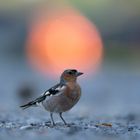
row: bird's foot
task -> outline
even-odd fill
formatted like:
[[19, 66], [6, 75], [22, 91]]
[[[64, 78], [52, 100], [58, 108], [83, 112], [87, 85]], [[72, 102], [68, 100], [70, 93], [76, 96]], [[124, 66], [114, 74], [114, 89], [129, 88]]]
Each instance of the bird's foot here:
[[53, 122], [52, 125], [54, 128], [56, 125], [56, 123]]

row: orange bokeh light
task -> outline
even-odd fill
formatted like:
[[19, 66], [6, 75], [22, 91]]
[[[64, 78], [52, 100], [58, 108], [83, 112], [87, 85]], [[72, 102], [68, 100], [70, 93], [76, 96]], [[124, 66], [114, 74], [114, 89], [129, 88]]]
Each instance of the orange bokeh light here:
[[32, 25], [30, 35], [28, 40], [27, 49], [27, 56], [32, 65], [36, 67], [36, 68], [44, 73], [49, 72], [57, 74], [59, 74], [65, 69], [70, 68], [74, 68], [88, 73], [93, 72], [95, 71], [101, 62], [102, 56], [102, 43], [101, 38], [95, 26], [96, 25], [91, 24], [86, 18], [73, 10], [66, 10], [64, 11], [59, 11], [52, 13], [54, 14], [49, 13], [49, 16], [41, 18], [38, 18]]

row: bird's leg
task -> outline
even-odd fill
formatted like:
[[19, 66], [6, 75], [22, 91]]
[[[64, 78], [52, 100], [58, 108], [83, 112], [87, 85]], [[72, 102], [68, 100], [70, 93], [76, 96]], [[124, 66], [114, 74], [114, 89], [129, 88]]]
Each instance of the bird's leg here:
[[62, 116], [62, 112], [60, 112], [59, 115], [62, 120], [63, 121], [66, 126], [67, 124], [63, 117]]
[[55, 123], [53, 117], [53, 113], [51, 112], [50, 114], [51, 120], [53, 124], [54, 127], [55, 125]]

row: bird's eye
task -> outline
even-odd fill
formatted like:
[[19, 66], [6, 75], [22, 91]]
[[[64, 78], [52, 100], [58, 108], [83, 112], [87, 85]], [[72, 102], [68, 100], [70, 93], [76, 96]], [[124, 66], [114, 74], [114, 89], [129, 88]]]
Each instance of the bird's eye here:
[[72, 75], [73, 74], [70, 70], [68, 73], [68, 74]]

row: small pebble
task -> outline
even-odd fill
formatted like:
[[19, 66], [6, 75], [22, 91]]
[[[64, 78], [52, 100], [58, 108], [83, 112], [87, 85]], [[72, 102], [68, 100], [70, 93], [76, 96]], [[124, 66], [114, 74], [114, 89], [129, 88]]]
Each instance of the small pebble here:
[[22, 126], [21, 125], [20, 130], [25, 130], [32, 129], [34, 127], [31, 125], [24, 125], [26, 126]]

